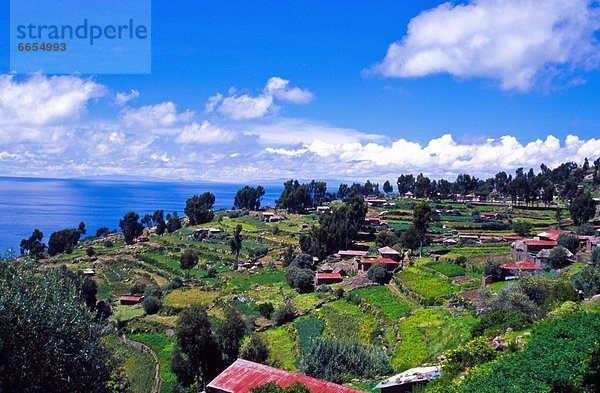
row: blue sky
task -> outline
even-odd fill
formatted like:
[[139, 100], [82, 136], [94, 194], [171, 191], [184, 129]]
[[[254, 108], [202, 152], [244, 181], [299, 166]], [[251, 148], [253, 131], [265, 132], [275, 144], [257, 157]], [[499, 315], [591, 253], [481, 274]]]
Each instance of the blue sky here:
[[[0, 42], [0, 175], [75, 177], [108, 176], [140, 176], [194, 180], [275, 180], [292, 177], [362, 180], [367, 178], [382, 180], [408, 172], [451, 178], [464, 171], [483, 176], [502, 170], [590, 158], [600, 156], [600, 79], [597, 37], [600, 24], [597, 3], [585, 0], [548, 0], [543, 8], [534, 0], [483, 0], [446, 3], [435, 1], [254, 2], [152, 1], [152, 73], [148, 75], [32, 75], [10, 74], [8, 24], [2, 23]], [[8, 5], [2, 0], [0, 20], [8, 20]]]

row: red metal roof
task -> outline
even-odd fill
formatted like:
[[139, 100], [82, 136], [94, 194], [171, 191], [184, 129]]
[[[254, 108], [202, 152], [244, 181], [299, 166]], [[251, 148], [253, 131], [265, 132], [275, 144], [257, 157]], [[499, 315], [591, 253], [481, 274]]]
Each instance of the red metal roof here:
[[342, 277], [340, 273], [316, 273], [316, 278], [319, 279], [342, 279]]
[[501, 266], [503, 269], [512, 270], [541, 270], [541, 267], [539, 267], [535, 265], [528, 261], [520, 261], [520, 262], [508, 264], [504, 264]]
[[294, 373], [249, 361], [241, 359], [238, 359], [230, 366], [212, 381], [208, 385], [208, 387], [230, 393], [249, 393], [251, 388], [257, 386], [262, 385], [268, 382], [274, 382], [282, 387], [286, 387], [290, 385], [294, 382], [301, 382], [308, 386], [311, 391], [315, 393], [364, 393], [364, 392], [326, 381], [320, 380], [300, 374]]
[[557, 242], [552, 240], [538, 240], [528, 239], [523, 241], [526, 245], [531, 246], [544, 246], [553, 247], [557, 245]]
[[119, 300], [122, 301], [126, 301], [137, 302], [141, 301], [142, 297], [143, 296], [131, 295], [122, 295], [124, 296], [120, 296]]
[[363, 256], [367, 254], [367, 252], [366, 251], [350, 250], [339, 250], [337, 254], [342, 256]]
[[379, 257], [377, 258], [364, 258], [362, 259], [362, 263], [367, 264], [372, 264], [380, 262], [387, 264], [392, 264], [397, 265], [400, 263], [397, 261], [395, 261], [389, 258], [385, 258]]
[[379, 253], [383, 255], [384, 254], [390, 254], [399, 255], [399, 252], [396, 250], [390, 247], [387, 246], [379, 249], [378, 248]]

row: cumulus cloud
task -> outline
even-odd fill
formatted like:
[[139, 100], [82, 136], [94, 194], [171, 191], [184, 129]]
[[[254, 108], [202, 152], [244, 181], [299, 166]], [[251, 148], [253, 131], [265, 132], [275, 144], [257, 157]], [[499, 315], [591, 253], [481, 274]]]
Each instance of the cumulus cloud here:
[[133, 89], [129, 91], [131, 92], [118, 92], [115, 96], [115, 101], [118, 105], [122, 106], [128, 103], [129, 101], [134, 100], [139, 97], [140, 94], [139, 91]]
[[81, 117], [85, 111], [89, 100], [103, 96], [108, 92], [106, 88], [90, 79], [86, 79], [76, 76], [59, 76], [47, 77], [40, 74], [36, 74], [22, 81], [17, 81], [13, 75], [0, 75], [0, 123], [5, 126], [18, 124], [40, 126], [57, 124], [65, 122], [71, 122]]
[[234, 138], [235, 134], [225, 129], [212, 124], [208, 121], [204, 120], [200, 125], [195, 122], [185, 126], [179, 135], [175, 138], [175, 142], [181, 144], [222, 144], [231, 142]]
[[296, 104], [305, 104], [313, 100], [314, 94], [308, 90], [289, 86], [290, 81], [279, 77], [272, 77], [267, 82], [261, 94], [254, 96], [247, 94], [237, 95], [234, 89], [230, 89], [229, 95], [226, 97], [219, 93], [214, 96], [210, 97], [205, 106], [205, 111], [208, 113], [215, 111], [229, 118], [234, 120], [255, 119], [263, 117], [277, 109], [276, 100]]
[[175, 103], [167, 101], [159, 104], [143, 106], [138, 108], [126, 109], [122, 114], [122, 121], [129, 127], [140, 127], [144, 129], [161, 128], [167, 128], [176, 125], [177, 123], [190, 121], [194, 117], [194, 113], [189, 110], [181, 113], [177, 109]]
[[544, 140], [538, 139], [528, 143], [521, 143], [513, 136], [506, 136], [496, 139], [491, 138], [482, 143], [469, 144], [456, 142], [450, 133], [431, 140], [425, 145], [404, 139], [399, 139], [388, 144], [349, 142], [351, 143], [328, 143], [318, 139], [297, 149], [273, 148], [268, 146], [266, 153], [288, 157], [300, 157], [304, 160], [325, 160], [332, 166], [326, 170], [336, 173], [334, 168], [351, 167], [359, 173], [370, 174], [383, 173], [387, 171], [419, 173], [423, 172], [435, 177], [454, 176], [464, 172], [484, 176], [491, 175], [500, 170], [513, 170], [519, 167], [537, 168], [542, 162], [551, 167], [567, 161], [582, 162], [585, 157], [598, 157], [600, 153], [600, 139], [583, 140], [576, 136], [569, 135], [562, 144], [558, 138], [550, 135]]
[[383, 61], [368, 71], [391, 77], [421, 77], [438, 73], [447, 73], [460, 78], [481, 77], [497, 80], [502, 89], [526, 91], [538, 82], [572, 74], [577, 69], [589, 70], [598, 67], [600, 47], [595, 37], [600, 25], [600, 12], [596, 2], [592, 0], [548, 0], [541, 3], [537, 0], [472, 0], [465, 4], [445, 3], [421, 13], [410, 21], [406, 35], [399, 41], [391, 44]]

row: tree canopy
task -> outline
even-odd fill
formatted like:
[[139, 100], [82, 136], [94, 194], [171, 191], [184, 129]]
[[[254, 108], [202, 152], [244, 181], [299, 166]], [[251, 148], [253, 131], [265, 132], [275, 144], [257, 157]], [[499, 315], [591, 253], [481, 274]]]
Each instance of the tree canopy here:
[[265, 189], [260, 185], [255, 188], [247, 185], [242, 188], [243, 189], [238, 190], [235, 197], [233, 206], [235, 209], [239, 209], [258, 210], [260, 207], [262, 198], [265, 194]]
[[138, 222], [139, 216], [135, 211], [131, 211], [126, 213], [119, 223], [119, 227], [121, 228], [126, 244], [132, 244], [133, 240], [142, 234], [143, 229], [143, 225]]
[[215, 201], [215, 195], [209, 192], [206, 192], [199, 196], [196, 195], [186, 201], [185, 213], [189, 219], [190, 226], [209, 222], [213, 219], [214, 215], [212, 208]]

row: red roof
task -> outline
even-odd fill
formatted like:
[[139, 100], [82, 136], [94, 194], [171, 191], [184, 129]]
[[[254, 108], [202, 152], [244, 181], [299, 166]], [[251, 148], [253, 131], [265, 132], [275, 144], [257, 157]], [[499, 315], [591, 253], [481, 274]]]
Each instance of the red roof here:
[[542, 246], [553, 247], [557, 245], [557, 242], [552, 240], [538, 240], [528, 239], [523, 241], [526, 245], [531, 246]]
[[541, 267], [539, 267], [535, 265], [528, 261], [519, 261], [521, 262], [507, 264], [503, 264], [501, 267], [504, 269], [511, 270], [541, 270]]
[[342, 277], [340, 273], [316, 273], [316, 278], [319, 279], [342, 279]]
[[396, 250], [390, 247], [387, 246], [379, 249], [378, 248], [379, 253], [383, 255], [384, 254], [390, 254], [399, 255], [399, 252]]
[[364, 258], [362, 259], [362, 263], [367, 264], [372, 264], [381, 262], [381, 263], [398, 265], [400, 263], [397, 261], [395, 261], [389, 258], [385, 258], [380, 257], [376, 258]]
[[363, 256], [367, 254], [367, 252], [366, 251], [350, 250], [339, 250], [337, 254], [341, 256]]
[[285, 388], [295, 382], [301, 382], [308, 386], [311, 391], [315, 393], [365, 393], [360, 391], [330, 382], [317, 379], [300, 374], [294, 373], [249, 361], [241, 359], [238, 359], [230, 366], [218, 376], [209, 383], [208, 387], [230, 393], [249, 393], [251, 388], [257, 386], [262, 385], [268, 382], [274, 382]]
[[141, 301], [142, 297], [143, 296], [133, 295], [122, 295], [124, 296], [120, 296], [119, 300], [122, 301], [137, 302]]

